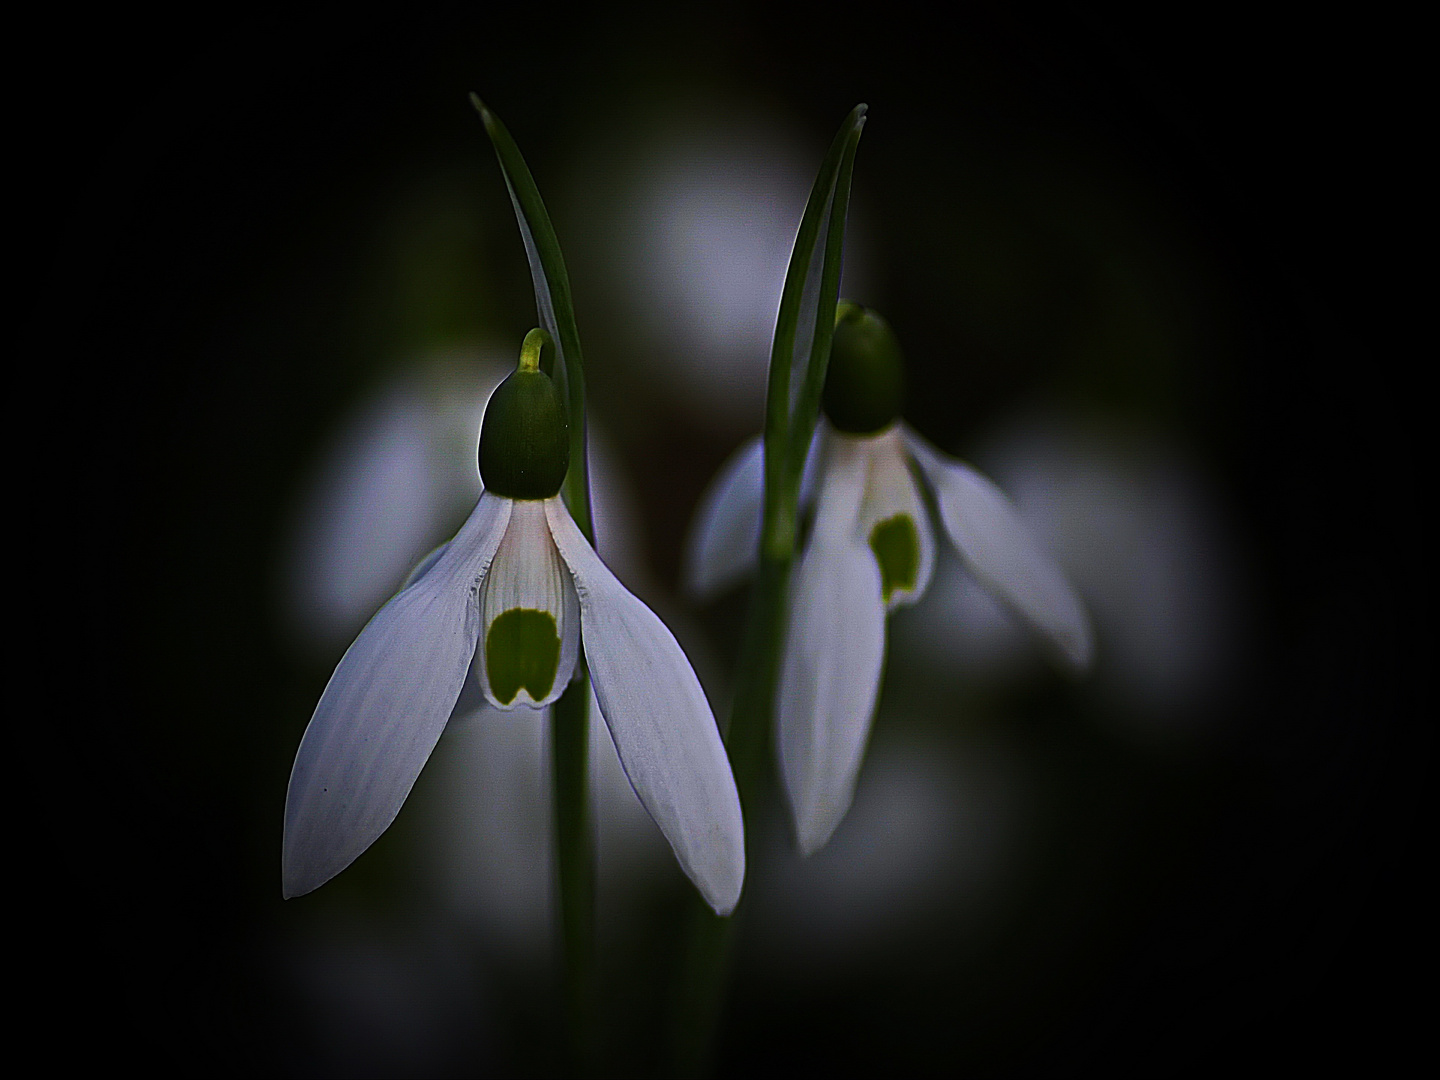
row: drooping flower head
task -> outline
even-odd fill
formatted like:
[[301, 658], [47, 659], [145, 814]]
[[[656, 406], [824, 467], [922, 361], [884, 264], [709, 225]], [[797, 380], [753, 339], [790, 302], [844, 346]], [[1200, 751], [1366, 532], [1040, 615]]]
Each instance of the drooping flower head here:
[[545, 331], [531, 332], [518, 370], [499, 386], [487, 407], [479, 444], [479, 466], [484, 490], [468, 521], [373, 618], [340, 661], [306, 730], [292, 771], [286, 807], [283, 870], [285, 896], [308, 893], [344, 869], [389, 828], [445, 727], [467, 677], [476, 679], [487, 700], [498, 708], [541, 708], [558, 699], [576, 671], [583, 649], [597, 700], [631, 785], [674, 849], [682, 868], [716, 911], [728, 914], [738, 899], [744, 872], [743, 828], [737, 792], [708, 702], [683, 651], [659, 618], [616, 579], [591, 548], [558, 495], [569, 465], [565, 407], [538, 361]]
[[[819, 424], [801, 497], [813, 505], [813, 524], [791, 583], [791, 603], [776, 706], [777, 751], [801, 850], [808, 855], [825, 844], [849, 808], [878, 696], [885, 652], [886, 613], [923, 597], [935, 560], [935, 534], [920, 487], [922, 479], [934, 497], [942, 528], [976, 578], [1044, 639], [1061, 662], [1082, 671], [1091, 661], [1092, 639], [1086, 612], [1055, 563], [1036, 541], [1003, 491], [974, 469], [942, 454], [899, 421], [904, 392], [902, 358], [894, 333], [880, 316], [850, 303], [840, 305], [822, 400], [824, 416]], [[753, 565], [760, 528], [763, 447], [757, 439], [732, 458], [703, 502], [688, 557], [687, 583], [695, 595], [713, 594]]]

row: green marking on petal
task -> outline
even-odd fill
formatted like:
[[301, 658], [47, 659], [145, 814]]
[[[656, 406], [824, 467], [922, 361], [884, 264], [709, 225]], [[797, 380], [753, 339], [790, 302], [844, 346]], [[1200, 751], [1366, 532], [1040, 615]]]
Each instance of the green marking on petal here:
[[917, 529], [909, 514], [900, 514], [878, 522], [871, 531], [869, 542], [879, 565], [882, 577], [882, 595], [887, 604], [896, 589], [913, 590], [917, 579], [920, 557]]
[[509, 705], [523, 687], [534, 701], [541, 701], [551, 691], [556, 676], [561, 645], [554, 616], [547, 612], [531, 609], [516, 608], [504, 612], [491, 623], [485, 642], [486, 672], [495, 701]]

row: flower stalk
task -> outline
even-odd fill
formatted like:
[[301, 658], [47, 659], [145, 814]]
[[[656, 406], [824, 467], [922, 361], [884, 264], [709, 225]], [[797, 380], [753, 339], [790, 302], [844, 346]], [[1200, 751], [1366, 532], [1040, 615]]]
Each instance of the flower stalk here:
[[[763, 803], [770, 769], [774, 705], [786, 628], [786, 599], [799, 536], [800, 486], [817, 421], [834, 326], [842, 264], [844, 234], [855, 156], [868, 107], [861, 103], [851, 111], [835, 136], [818, 173], [801, 220], [783, 289], [772, 348], [767, 391], [764, 442], [764, 497], [757, 574], [751, 594], [731, 710], [725, 730], [726, 749], [753, 839], [753, 822]], [[691, 905], [671, 1048], [680, 1072], [690, 1075], [708, 1072], [723, 1001], [734, 934], [734, 918], [719, 918], [702, 905]]]
[[[571, 682], [551, 711], [556, 880], [563, 966], [564, 996], [572, 1059], [586, 1069], [594, 1063], [596, 1051], [595, 836], [589, 800], [589, 679], [583, 651]], [[584, 538], [595, 546], [588, 482], [586, 387], [578, 329], [574, 318], [568, 274], [554, 229], [530, 170], [506, 126], [473, 92], [470, 100], [479, 113], [497, 156], [527, 252], [541, 327], [527, 335], [521, 362], [524, 369], [534, 339], [533, 363], [537, 369], [543, 364], [540, 333], [558, 356], [553, 372], [567, 401], [569, 422], [569, 465], [561, 495]]]
[[[802, 218], [783, 290], [773, 344], [767, 391], [765, 435], [765, 486], [760, 549], [760, 570], [754, 589], [727, 734], [727, 745], [744, 807], [753, 802], [766, 758], [777, 674], [784, 633], [784, 599], [798, 539], [800, 483], [815, 428], [833, 333], [842, 263], [844, 233], [855, 156], [867, 108], [863, 103], [853, 109], [837, 133], [822, 164]], [[792, 371], [807, 292], [814, 300], [799, 395], [792, 404]], [[814, 255], [823, 235], [823, 256], [817, 267]]]
[[587, 787], [589, 771], [588, 677], [582, 656], [577, 674], [551, 708], [557, 889], [564, 968], [565, 1007], [573, 1059], [587, 1071], [595, 1062], [597, 1051], [597, 998], [595, 920], [596, 853]]

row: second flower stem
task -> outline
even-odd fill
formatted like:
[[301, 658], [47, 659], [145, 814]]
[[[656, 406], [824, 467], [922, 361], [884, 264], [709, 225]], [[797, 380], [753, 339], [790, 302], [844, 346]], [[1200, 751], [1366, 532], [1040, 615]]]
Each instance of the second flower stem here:
[[[747, 874], [753, 868], [758, 851], [758, 825], [765, 796], [775, 696], [785, 632], [786, 602], [791, 560], [768, 558], [763, 552], [753, 588], [737, 671], [738, 675], [725, 741], [745, 817]], [[735, 914], [720, 918], [695, 894], [688, 903], [679, 990], [674, 1005], [673, 1064], [680, 1075], [704, 1075], [713, 1071], [716, 1037], [723, 1008], [736, 922], [746, 905], [743, 896]]]
[[564, 999], [572, 1062], [576, 1072], [590, 1072], [596, 1058], [596, 1015], [595, 844], [588, 788], [589, 716], [589, 676], [583, 666], [552, 707], [553, 739], [554, 817], [562, 956], [564, 960]]

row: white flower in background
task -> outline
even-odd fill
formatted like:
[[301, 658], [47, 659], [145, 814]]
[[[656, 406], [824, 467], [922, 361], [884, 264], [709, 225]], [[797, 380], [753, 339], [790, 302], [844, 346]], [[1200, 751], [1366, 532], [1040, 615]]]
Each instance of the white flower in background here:
[[301, 742], [291, 777], [286, 809], [283, 870], [285, 896], [309, 893], [348, 866], [391, 824], [449, 720], [467, 677], [475, 678], [489, 703], [502, 708], [546, 706], [559, 697], [574, 674], [582, 641], [594, 691], [626, 775], [692, 881], [718, 913], [728, 913], [738, 900], [744, 873], [743, 827], [738, 796], [710, 706], [684, 653], [660, 619], [617, 580], [588, 544], [557, 493], [569, 464], [562, 409], [548, 377], [523, 367], [492, 396], [482, 433], [479, 459], [486, 488], [465, 525], [368, 624], [338, 664]]
[[[807, 855], [824, 846], [850, 806], [879, 691], [886, 644], [885, 614], [923, 597], [935, 563], [935, 539], [916, 474], [932, 492], [943, 530], [978, 580], [1051, 644], [1061, 661], [1080, 671], [1091, 663], [1092, 639], [1087, 613], [1050, 555], [1037, 543], [1004, 493], [971, 467], [945, 456], [897, 420], [902, 390], [899, 351], [889, 327], [875, 315], [846, 304], [837, 325], [820, 424], [812, 529], [792, 578], [788, 629], [776, 705], [778, 753], [800, 847]], [[702, 597], [728, 584], [755, 562], [763, 494], [762, 448], [758, 440], [731, 459], [702, 504], [689, 554], [687, 585]]]

